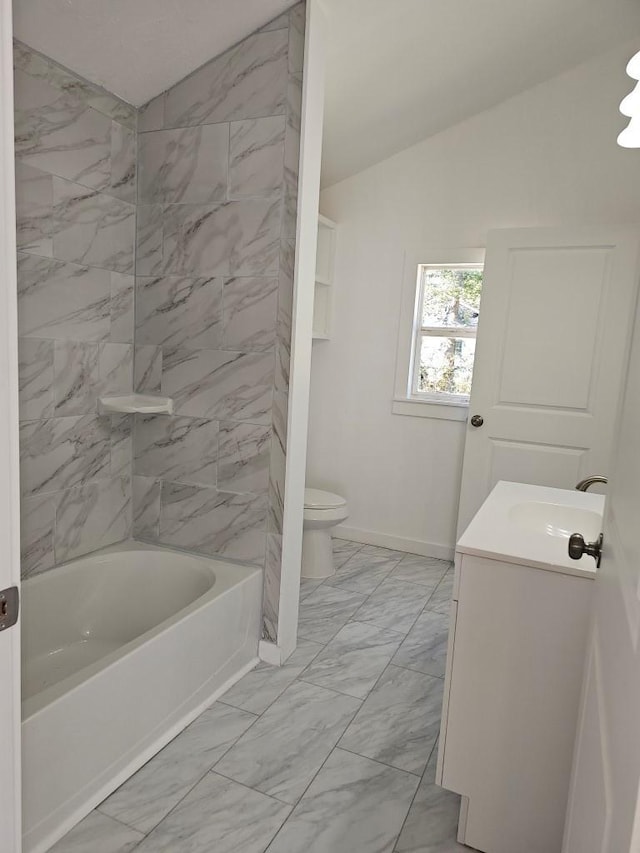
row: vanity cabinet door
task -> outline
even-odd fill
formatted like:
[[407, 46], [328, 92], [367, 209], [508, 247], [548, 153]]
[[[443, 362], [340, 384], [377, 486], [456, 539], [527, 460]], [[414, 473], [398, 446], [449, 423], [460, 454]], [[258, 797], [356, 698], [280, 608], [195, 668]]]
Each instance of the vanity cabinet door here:
[[560, 853], [587, 633], [592, 580], [464, 555], [460, 565], [454, 631], [449, 650], [438, 780], [442, 786], [468, 798], [458, 840], [487, 853]]

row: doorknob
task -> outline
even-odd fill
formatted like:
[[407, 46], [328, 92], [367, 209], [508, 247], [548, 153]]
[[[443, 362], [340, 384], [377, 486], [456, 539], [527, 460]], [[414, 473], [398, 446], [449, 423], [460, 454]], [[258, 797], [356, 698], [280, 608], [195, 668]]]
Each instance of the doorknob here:
[[601, 553], [603, 542], [603, 534], [601, 533], [596, 541], [590, 543], [586, 543], [581, 533], [574, 533], [569, 538], [568, 549], [568, 553], [571, 559], [577, 560], [581, 558], [584, 553], [594, 557], [598, 569], [600, 567], [601, 559]]
[[483, 416], [479, 415], [473, 415], [470, 420], [471, 425], [474, 427], [478, 428], [482, 426], [484, 422]]

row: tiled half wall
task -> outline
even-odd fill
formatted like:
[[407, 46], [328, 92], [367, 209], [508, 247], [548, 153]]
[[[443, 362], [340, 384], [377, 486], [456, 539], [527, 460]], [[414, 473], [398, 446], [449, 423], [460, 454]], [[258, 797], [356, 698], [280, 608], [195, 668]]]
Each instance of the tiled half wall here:
[[[134, 538], [265, 566], [264, 637], [276, 640], [282, 532], [304, 34], [304, 4], [300, 4], [144, 106], [139, 113], [18, 45], [16, 86], [19, 226], [23, 516], [23, 573], [37, 572], [130, 535], [131, 518]], [[98, 418], [96, 396], [132, 388], [166, 394], [175, 399], [176, 415]]]

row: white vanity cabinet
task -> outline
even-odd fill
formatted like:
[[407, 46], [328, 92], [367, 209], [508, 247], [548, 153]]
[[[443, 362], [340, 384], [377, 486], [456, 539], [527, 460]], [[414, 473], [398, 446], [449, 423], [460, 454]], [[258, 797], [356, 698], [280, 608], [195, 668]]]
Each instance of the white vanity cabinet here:
[[567, 555], [568, 534], [575, 531], [596, 539], [604, 502], [602, 496], [499, 482], [457, 545], [437, 783], [462, 795], [458, 840], [485, 853], [560, 853], [582, 681], [595, 561], [587, 555], [574, 562]]

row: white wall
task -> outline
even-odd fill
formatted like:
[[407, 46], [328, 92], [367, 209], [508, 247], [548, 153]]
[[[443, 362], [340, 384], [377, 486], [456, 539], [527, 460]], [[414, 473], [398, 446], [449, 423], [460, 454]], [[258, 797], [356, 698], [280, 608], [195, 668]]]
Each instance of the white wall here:
[[484, 246], [488, 229], [560, 224], [640, 222], [640, 151], [620, 149], [614, 142], [624, 122], [616, 107], [632, 85], [624, 73], [626, 61], [640, 46], [637, 40], [547, 82], [323, 191], [320, 211], [339, 223], [333, 333], [330, 342], [314, 342], [307, 484], [334, 490], [348, 497], [351, 513], [343, 534], [378, 543], [436, 555], [453, 546], [465, 427], [463, 423], [391, 414], [404, 249], [413, 247], [440, 248]]

